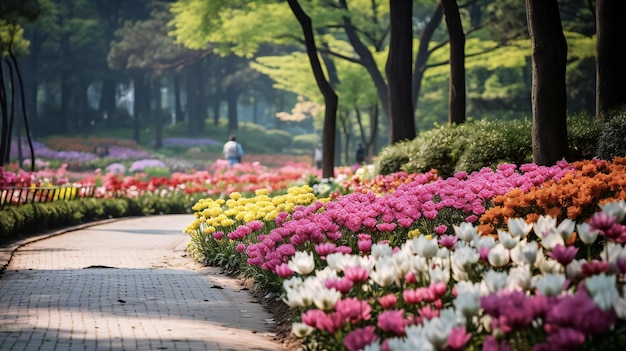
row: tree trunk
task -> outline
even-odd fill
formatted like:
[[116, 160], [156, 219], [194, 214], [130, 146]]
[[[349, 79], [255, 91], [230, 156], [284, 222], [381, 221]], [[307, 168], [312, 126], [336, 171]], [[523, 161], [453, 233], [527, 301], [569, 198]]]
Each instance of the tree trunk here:
[[463, 32], [460, 14], [456, 0], [442, 0], [449, 37], [450, 49], [450, 73], [449, 96], [449, 103], [448, 124], [459, 124], [465, 122], [466, 104], [465, 73], [465, 68], [464, 63], [465, 53], [464, 49], [465, 43], [465, 36]]
[[389, 54], [386, 66], [388, 84], [390, 127], [390, 144], [405, 140], [412, 140], [416, 137], [412, 100], [412, 83], [411, 79], [412, 73], [412, 0], [390, 0], [390, 35]]
[[566, 71], [567, 45], [562, 28], [557, 0], [526, 0], [526, 9], [529, 34], [531, 39], [532, 51], [532, 109], [533, 115], [532, 138], [533, 161], [539, 165], [553, 165], [558, 161], [566, 157], [568, 151], [566, 105]]
[[232, 133], [238, 129], [238, 112], [237, 108], [239, 96], [240, 92], [238, 88], [232, 85], [226, 89], [226, 93], [228, 121], [228, 133]]
[[428, 47], [434, 33], [443, 18], [443, 6], [441, 2], [438, 2], [429, 21], [424, 28], [420, 36], [418, 51], [416, 56], [412, 81], [412, 93], [413, 111], [415, 112], [417, 108], [417, 103], [420, 93], [422, 80], [427, 66], [427, 61], [431, 53]]
[[311, 20], [309, 16], [304, 11], [297, 0], [287, 0], [291, 9], [301, 26], [305, 40], [306, 48], [308, 56], [317, 85], [324, 98], [325, 104], [325, 113], [323, 125], [323, 135], [322, 139], [323, 147], [323, 155], [322, 174], [323, 178], [334, 178], [334, 160], [335, 140], [338, 98], [332, 87], [329, 83], [324, 74], [317, 52]]
[[155, 144], [154, 148], [158, 150], [163, 147], [163, 124], [161, 90], [161, 81], [160, 77], [153, 77], [152, 82], [152, 87], [151, 87], [154, 98], [154, 112], [153, 112], [155, 127]]
[[603, 119], [605, 115], [616, 109], [626, 107], [626, 90], [622, 87], [626, 79], [626, 65], [623, 58], [623, 53], [626, 46], [623, 36], [626, 31], [626, 21], [622, 18], [626, 10], [626, 0], [596, 0], [596, 28], [597, 32], [596, 45], [596, 119]]
[[181, 101], [180, 77], [180, 72], [174, 72], [173, 75], [174, 92], [175, 112], [176, 123], [180, 123], [183, 122], [184, 118]]

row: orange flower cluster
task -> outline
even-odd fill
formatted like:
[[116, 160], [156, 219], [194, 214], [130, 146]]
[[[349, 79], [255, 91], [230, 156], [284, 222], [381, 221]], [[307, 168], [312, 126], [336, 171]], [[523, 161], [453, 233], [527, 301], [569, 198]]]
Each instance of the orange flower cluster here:
[[573, 163], [577, 172], [568, 173], [558, 181], [551, 180], [538, 187], [532, 188], [526, 193], [519, 189], [515, 189], [502, 196], [496, 196], [491, 200], [494, 206], [486, 211], [480, 218], [478, 230], [484, 235], [490, 235], [495, 234], [497, 229], [506, 228], [506, 224], [509, 218], [525, 218], [527, 223], [535, 222], [540, 215], [550, 215], [558, 221], [568, 218], [580, 223], [590, 218], [592, 214], [599, 210], [597, 205], [626, 198], [626, 158], [615, 158], [613, 162], [601, 160], [586, 160]]

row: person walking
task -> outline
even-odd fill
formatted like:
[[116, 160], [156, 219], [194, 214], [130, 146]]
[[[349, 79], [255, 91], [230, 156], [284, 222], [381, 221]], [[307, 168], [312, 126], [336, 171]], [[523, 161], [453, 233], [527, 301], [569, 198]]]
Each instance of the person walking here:
[[315, 165], [317, 169], [321, 169], [322, 167], [322, 159], [323, 155], [322, 146], [321, 144], [317, 144], [314, 150], [313, 159]]
[[358, 143], [357, 149], [356, 152], [356, 163], [359, 165], [363, 164], [365, 161], [365, 157], [366, 151], [363, 144], [362, 143]]
[[224, 145], [223, 149], [224, 157], [229, 162], [229, 166], [233, 166], [233, 165], [242, 162], [242, 157], [244, 153], [241, 144], [236, 141], [236, 136], [233, 134], [231, 134], [228, 141]]

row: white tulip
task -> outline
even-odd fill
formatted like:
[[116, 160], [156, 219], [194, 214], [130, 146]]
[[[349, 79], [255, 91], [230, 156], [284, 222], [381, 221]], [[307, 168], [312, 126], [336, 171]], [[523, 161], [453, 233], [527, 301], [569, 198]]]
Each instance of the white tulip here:
[[392, 249], [390, 245], [387, 243], [383, 243], [385, 244], [373, 244], [371, 250], [371, 256], [376, 259], [378, 259], [384, 257], [390, 257], [392, 253]]
[[551, 250], [557, 245], [561, 245], [566, 246], [562, 235], [558, 232], [556, 228], [549, 227], [540, 238], [541, 238], [541, 244], [545, 250]]
[[545, 274], [545, 275], [537, 277], [534, 285], [541, 294], [547, 297], [559, 295], [563, 290], [566, 278], [563, 274]]
[[467, 222], [462, 222], [459, 226], [453, 225], [453, 228], [455, 233], [462, 241], [470, 243], [474, 238], [478, 236], [477, 229], [471, 223]]
[[510, 262], [510, 257], [509, 250], [504, 247], [500, 242], [493, 248], [489, 251], [488, 256], [488, 260], [491, 266], [496, 267], [502, 267], [506, 265]]
[[431, 258], [435, 256], [439, 248], [437, 240], [434, 238], [423, 235], [421, 235], [418, 237], [413, 239], [413, 245], [417, 254], [427, 258]]
[[314, 258], [312, 253], [299, 251], [298, 250], [288, 263], [289, 268], [293, 271], [301, 275], [306, 275], [310, 273], [314, 270], [315, 266]]
[[564, 241], [569, 240], [569, 239], [573, 233], [574, 229], [575, 229], [576, 223], [573, 221], [569, 219], [564, 219], [558, 226], [556, 230], [562, 237]]
[[292, 322], [292, 334], [300, 338], [303, 338], [311, 334], [311, 333], [316, 329], [303, 323], [296, 322]]
[[488, 270], [483, 276], [481, 288], [481, 296], [487, 295], [490, 293], [495, 293], [499, 291], [506, 286], [507, 280], [507, 274], [504, 272], [497, 272], [492, 270]]
[[510, 250], [517, 246], [519, 242], [521, 237], [519, 236], [514, 236], [510, 233], [506, 231], [501, 230], [497, 230], [498, 236], [498, 240], [506, 249]]
[[600, 308], [605, 311], [613, 307], [613, 303], [619, 298], [619, 293], [616, 286], [616, 275], [610, 275], [608, 276], [604, 273], [600, 273], [599, 275], [595, 275], [586, 279], [584, 283], [588, 292], [592, 297], [595, 304]]
[[556, 229], [556, 219], [551, 217], [552, 216], [547, 216], [541, 215], [538, 219], [533, 225], [533, 229], [535, 234], [539, 237], [542, 237], [550, 228], [555, 229]]
[[577, 227], [578, 235], [583, 243], [587, 244], [588, 245], [592, 244], [596, 241], [599, 231], [597, 230], [589, 230], [591, 229], [589, 224], [587, 223], [581, 223], [583, 224], [578, 224]]
[[382, 287], [386, 287], [391, 285], [396, 279], [397, 275], [397, 269], [395, 265], [390, 257], [381, 257], [376, 263], [373, 270], [370, 273], [370, 278], [377, 284]]
[[512, 290], [519, 290], [526, 291], [532, 289], [532, 277], [529, 264], [512, 268], [509, 272], [507, 280], [507, 287]]
[[315, 306], [321, 310], [327, 311], [333, 309], [337, 301], [341, 298], [342, 294], [334, 288], [332, 289], [319, 289], [314, 296], [313, 299]]
[[518, 236], [522, 238], [526, 237], [534, 225], [526, 223], [524, 219], [520, 218], [509, 218], [507, 223], [509, 231], [513, 236]]
[[602, 211], [608, 216], [612, 216], [616, 218], [616, 222], [621, 223], [625, 217], [626, 211], [626, 200], [621, 200], [619, 201], [611, 202], [601, 205], [599, 205]]

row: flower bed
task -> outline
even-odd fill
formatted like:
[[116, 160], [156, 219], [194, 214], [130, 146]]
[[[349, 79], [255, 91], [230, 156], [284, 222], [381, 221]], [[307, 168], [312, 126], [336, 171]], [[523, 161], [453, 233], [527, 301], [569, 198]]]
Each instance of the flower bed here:
[[[560, 163], [552, 167], [502, 165], [495, 170], [485, 169], [471, 174], [459, 173], [448, 179], [439, 179], [435, 174], [409, 175], [401, 174], [352, 182], [347, 188], [355, 192], [324, 202], [309, 198], [310, 203], [284, 207], [280, 213], [267, 216], [269, 204], [280, 203], [285, 199], [269, 198], [264, 194], [249, 198], [236, 197], [212, 207], [196, 208], [196, 220], [187, 230], [198, 253], [207, 250], [223, 259], [209, 263], [227, 265], [232, 271], [243, 270], [266, 286], [278, 289], [283, 300], [293, 311], [293, 331], [309, 349], [368, 350], [535, 350], [620, 349], [626, 345], [626, 302], [623, 289], [626, 267], [625, 185], [624, 158], [611, 162]], [[571, 218], [551, 212], [522, 216], [508, 210], [493, 226], [496, 232], [482, 233], [478, 229], [490, 224], [485, 214], [504, 200], [527, 199], [545, 189], [561, 194], [560, 203], [574, 203], [581, 192], [571, 191], [575, 184], [593, 184], [587, 209], [579, 212], [564, 210]], [[598, 177], [611, 186], [601, 191], [597, 182], [583, 179]], [[544, 203], [544, 197], [539, 196], [534, 203]], [[258, 206], [261, 195], [266, 206]], [[528, 205], [516, 211], [529, 211]], [[214, 227], [218, 217], [221, 228]]]

